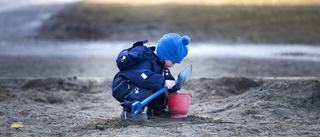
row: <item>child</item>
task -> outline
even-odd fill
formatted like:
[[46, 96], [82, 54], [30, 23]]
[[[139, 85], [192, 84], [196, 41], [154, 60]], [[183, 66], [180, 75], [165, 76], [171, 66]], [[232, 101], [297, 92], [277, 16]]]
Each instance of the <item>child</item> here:
[[142, 101], [163, 87], [167, 87], [170, 94], [179, 90], [179, 85], [176, 85], [174, 78], [171, 74], [169, 68], [174, 67], [175, 63], [180, 63], [188, 53], [188, 48], [187, 46], [190, 42], [189, 37], [185, 36], [182, 37], [177, 34], [171, 33], [165, 35], [158, 41], [157, 50], [157, 54], [154, 53], [156, 47], [147, 47], [142, 44], [149, 42], [146, 40], [142, 40], [137, 42], [131, 47], [120, 52], [116, 60], [119, 71], [114, 78], [112, 88], [112, 94], [114, 98], [120, 102], [123, 108], [123, 112], [121, 113], [120, 118], [127, 119], [134, 121], [138, 121], [148, 119], [148, 116], [157, 116], [162, 117], [171, 115], [165, 109], [167, 105], [166, 102], [166, 97], [164, 93], [155, 98], [146, 105], [148, 107], [147, 114], [143, 113], [145, 107], [142, 107], [139, 113], [134, 116], [131, 113], [131, 104], [137, 101]]

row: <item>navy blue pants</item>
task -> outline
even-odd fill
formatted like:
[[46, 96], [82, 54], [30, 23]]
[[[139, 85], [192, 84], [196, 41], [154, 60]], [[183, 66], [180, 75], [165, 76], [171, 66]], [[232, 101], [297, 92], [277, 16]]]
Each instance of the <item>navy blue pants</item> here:
[[[138, 101], [142, 102], [145, 99], [151, 95], [156, 91], [145, 89], [138, 87], [134, 84], [128, 80], [123, 80], [118, 83], [114, 83], [113, 88], [112, 94], [114, 98], [120, 102], [123, 107], [123, 110], [126, 111], [131, 112], [131, 107], [134, 102]], [[164, 93], [161, 94], [152, 100], [146, 105], [148, 108], [155, 109], [164, 109], [166, 106], [166, 97]], [[144, 107], [142, 107], [140, 111], [141, 112], [145, 111], [144, 110]]]

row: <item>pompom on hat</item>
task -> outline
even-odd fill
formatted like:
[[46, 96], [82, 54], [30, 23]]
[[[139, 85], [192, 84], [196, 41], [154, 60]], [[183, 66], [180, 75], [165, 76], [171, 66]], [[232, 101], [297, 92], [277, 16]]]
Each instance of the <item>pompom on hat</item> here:
[[190, 38], [187, 36], [180, 37], [178, 34], [172, 33], [164, 35], [158, 42], [157, 49], [157, 54], [160, 59], [165, 60], [170, 60], [176, 63], [180, 63], [185, 57], [188, 53], [188, 48], [187, 46], [190, 42]]

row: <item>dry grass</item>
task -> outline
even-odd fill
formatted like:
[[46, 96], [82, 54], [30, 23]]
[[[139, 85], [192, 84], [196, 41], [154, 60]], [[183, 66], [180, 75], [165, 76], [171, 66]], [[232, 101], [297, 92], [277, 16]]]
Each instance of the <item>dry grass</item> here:
[[264, 6], [289, 6], [287, 5], [295, 6], [320, 5], [320, 1], [318, 0], [173, 0], [175, 1], [169, 0], [82, 0], [87, 3], [112, 4], [136, 5], [152, 5], [167, 4], [171, 4], [192, 5], [217, 5], [232, 5], [253, 6], [259, 6], [257, 5]]
[[[152, 5], [136, 4], [144, 1], [138, 0], [133, 3], [126, 3], [130, 0], [119, 0], [116, 2], [123, 2], [128, 4], [115, 4], [110, 0], [104, 0], [104, 4], [94, 4], [97, 0], [84, 0], [83, 2], [74, 5], [56, 15], [42, 27], [45, 30], [50, 30], [53, 37], [64, 39], [74, 38], [89, 39], [124, 40], [135, 40], [143, 38], [158, 40], [164, 33], [174, 32], [192, 37], [193, 41], [204, 41], [232, 42], [275, 43], [314, 44], [320, 44], [320, 8], [319, 1], [313, 0], [306, 0], [302, 1], [294, 0], [271, 0], [262, 5], [257, 3], [263, 3], [263, 1], [247, 0], [234, 1], [226, 0], [217, 2], [213, 1], [214, 4], [205, 4], [212, 1], [206, 0], [201, 1], [187, 0], [182, 4], [173, 4], [153, 5], [152, 3], [157, 1], [147, 1]], [[59, 29], [63, 32], [54, 33]]]

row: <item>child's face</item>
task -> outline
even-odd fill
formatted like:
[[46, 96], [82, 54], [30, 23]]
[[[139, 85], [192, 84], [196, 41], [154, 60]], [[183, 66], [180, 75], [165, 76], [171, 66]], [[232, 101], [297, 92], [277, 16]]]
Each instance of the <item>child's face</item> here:
[[175, 63], [173, 61], [169, 60], [164, 60], [165, 62], [164, 68], [169, 68], [174, 67]]

